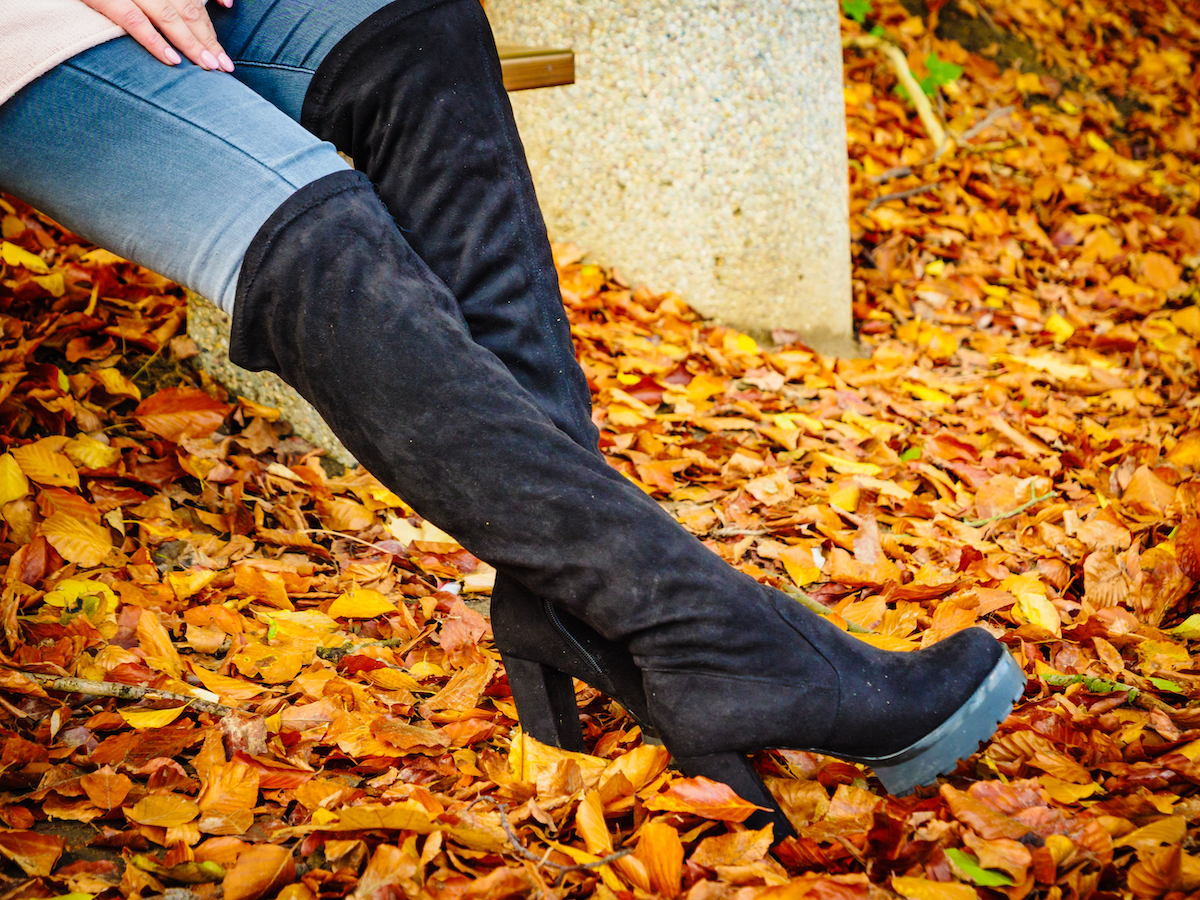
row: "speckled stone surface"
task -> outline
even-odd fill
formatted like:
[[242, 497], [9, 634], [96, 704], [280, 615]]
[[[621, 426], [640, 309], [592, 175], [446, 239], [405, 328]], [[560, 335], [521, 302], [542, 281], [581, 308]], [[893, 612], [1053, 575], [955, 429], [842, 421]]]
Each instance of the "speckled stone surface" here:
[[488, 0], [486, 8], [499, 41], [571, 47], [576, 53], [576, 85], [510, 94], [552, 238], [577, 243], [598, 263], [617, 266], [626, 277], [659, 290], [674, 290], [701, 312], [759, 336], [772, 328], [797, 328], [825, 353], [852, 353], [847, 161], [841, 54], [836, 0], [777, 0], [753, 3], [736, 0], [674, 0], [668, 4], [625, 0]]
[[199, 366], [233, 392], [262, 404], [278, 408], [297, 434], [326, 451], [328, 456], [347, 466], [357, 465], [354, 458], [335, 436], [314, 409], [290, 387], [270, 372], [250, 372], [235, 365], [227, 358], [230, 332], [230, 317], [205, 299], [189, 294], [187, 332], [200, 348]]

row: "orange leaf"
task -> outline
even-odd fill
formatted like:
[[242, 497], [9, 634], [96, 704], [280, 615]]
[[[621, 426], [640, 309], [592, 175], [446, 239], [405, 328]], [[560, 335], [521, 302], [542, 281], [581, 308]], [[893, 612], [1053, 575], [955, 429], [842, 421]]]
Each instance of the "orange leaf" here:
[[678, 780], [665, 792], [650, 797], [645, 803], [647, 810], [688, 813], [704, 818], [726, 821], [742, 822], [755, 811], [763, 808], [739, 797], [729, 786], [701, 777]]
[[635, 855], [644, 864], [652, 889], [669, 898], [677, 896], [680, 890], [684, 852], [678, 832], [667, 824], [659, 822], [648, 822], [642, 827]]
[[106, 765], [97, 771], [84, 774], [80, 779], [80, 784], [93, 804], [103, 810], [115, 809], [123, 803], [132, 785], [131, 779]]
[[194, 801], [176, 794], [152, 794], [142, 798], [131, 808], [126, 810], [126, 816], [129, 820], [139, 824], [163, 827], [176, 827], [194, 821], [200, 809]]
[[295, 880], [295, 864], [290, 851], [285, 847], [272, 844], [255, 844], [241, 854], [223, 882], [225, 900], [253, 900], [266, 894], [275, 892]]
[[251, 810], [257, 805], [260, 782], [259, 771], [236, 758], [231, 763], [214, 765], [203, 780], [197, 802], [202, 813], [231, 813], [241, 810]]
[[69, 562], [88, 568], [100, 565], [113, 547], [111, 534], [107, 527], [78, 518], [66, 513], [59, 512], [52, 515], [42, 522], [41, 531], [46, 540]]
[[137, 633], [140, 648], [149, 667], [178, 679], [182, 674], [180, 658], [170, 635], [153, 610], [142, 610], [137, 622]]
[[222, 423], [232, 410], [231, 406], [217, 401], [198, 388], [164, 388], [142, 402], [134, 411], [134, 417], [148, 431], [176, 443], [188, 437], [208, 437]]
[[16, 863], [28, 876], [49, 876], [64, 850], [64, 840], [58, 836], [45, 835], [30, 831], [0, 831], [0, 854]]
[[612, 839], [604, 819], [601, 799], [598, 791], [588, 791], [580, 802], [576, 812], [576, 830], [583, 839], [588, 852], [598, 856], [604, 856], [613, 853]]
[[1154, 900], [1177, 888], [1180, 881], [1181, 871], [1182, 849], [1180, 845], [1176, 844], [1162, 849], [1131, 867], [1128, 874], [1128, 886], [1135, 896], [1147, 900]]

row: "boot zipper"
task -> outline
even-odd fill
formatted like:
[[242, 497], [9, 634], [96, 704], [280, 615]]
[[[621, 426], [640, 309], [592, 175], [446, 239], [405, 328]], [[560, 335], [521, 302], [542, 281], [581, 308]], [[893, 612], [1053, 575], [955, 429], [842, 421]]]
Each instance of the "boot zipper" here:
[[583, 646], [565, 626], [559, 618], [556, 610], [551, 602], [543, 599], [543, 606], [546, 614], [552, 625], [592, 671], [594, 675], [603, 677], [604, 671], [600, 664], [590, 652], [586, 650]]

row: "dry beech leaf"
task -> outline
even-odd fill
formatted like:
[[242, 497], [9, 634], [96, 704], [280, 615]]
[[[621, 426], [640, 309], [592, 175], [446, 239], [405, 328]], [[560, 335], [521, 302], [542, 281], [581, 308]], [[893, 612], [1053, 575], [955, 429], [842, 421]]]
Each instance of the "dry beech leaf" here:
[[80, 779], [80, 783], [92, 803], [102, 810], [109, 810], [119, 807], [128, 795], [133, 783], [129, 777], [113, 770], [111, 766], [103, 766], [97, 771], [84, 774]]
[[289, 849], [278, 845], [262, 843], [253, 845], [239, 855], [235, 864], [227, 873], [222, 884], [225, 900], [254, 900], [267, 894], [274, 893], [295, 880], [295, 862]]
[[62, 854], [66, 844], [61, 837], [41, 834], [32, 831], [12, 830], [0, 830], [0, 854], [16, 863], [30, 877], [44, 877], [50, 875]]
[[1147, 900], [1155, 900], [1178, 888], [1181, 880], [1181, 870], [1182, 848], [1178, 843], [1161, 849], [1142, 859], [1131, 867], [1128, 874], [1128, 886], [1135, 896]]
[[741, 798], [729, 786], [701, 777], [677, 780], [665, 791], [650, 797], [644, 802], [648, 810], [671, 812], [684, 812], [704, 818], [735, 822], [742, 822], [760, 807]]
[[133, 414], [139, 423], [148, 431], [177, 444], [185, 438], [207, 437], [222, 423], [232, 410], [229, 405], [219, 402], [197, 388], [182, 387], [162, 389], [140, 403]]
[[107, 527], [78, 518], [67, 513], [55, 513], [41, 523], [41, 532], [49, 543], [67, 560], [86, 568], [99, 567], [113, 547], [111, 533]]
[[194, 801], [176, 794], [151, 794], [142, 798], [132, 807], [124, 811], [129, 820], [140, 824], [167, 827], [181, 826], [195, 820], [199, 812], [199, 807]]
[[907, 900], [978, 900], [976, 889], [962, 883], [933, 881], [925, 878], [893, 876], [891, 880], [891, 888]]
[[78, 472], [67, 456], [60, 451], [67, 441], [60, 439], [46, 438], [34, 443], [16, 447], [11, 452], [24, 475], [38, 484], [52, 487], [79, 488], [80, 484]]
[[678, 832], [665, 823], [650, 821], [642, 826], [634, 855], [645, 867], [651, 889], [662, 896], [673, 898], [680, 892], [684, 851]]

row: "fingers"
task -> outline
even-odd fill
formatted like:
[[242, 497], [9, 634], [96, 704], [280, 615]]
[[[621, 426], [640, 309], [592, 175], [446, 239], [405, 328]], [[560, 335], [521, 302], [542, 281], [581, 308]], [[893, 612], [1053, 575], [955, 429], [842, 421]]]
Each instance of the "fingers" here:
[[131, 0], [139, 5], [144, 13], [163, 36], [187, 58], [206, 69], [230, 72], [234, 69], [233, 63], [220, 45], [202, 0]]
[[[182, 60], [179, 51], [194, 63], [206, 69], [233, 72], [233, 62], [220, 45], [202, 0], [83, 0], [86, 4], [126, 30], [134, 39], [158, 59], [170, 65], [178, 65]], [[234, 0], [217, 0], [228, 8]]]

